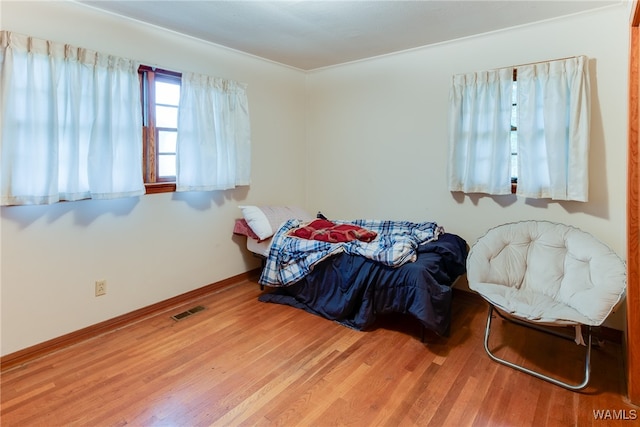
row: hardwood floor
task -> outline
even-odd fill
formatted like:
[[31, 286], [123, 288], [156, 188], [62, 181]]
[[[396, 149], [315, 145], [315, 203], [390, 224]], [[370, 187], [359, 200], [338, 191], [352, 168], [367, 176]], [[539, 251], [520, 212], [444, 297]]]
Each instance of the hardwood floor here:
[[[368, 332], [356, 331], [294, 308], [256, 301], [260, 291], [255, 281], [245, 281], [184, 305], [6, 371], [1, 378], [1, 422], [3, 426], [147, 426], [266, 425], [303, 426], [311, 425], [398, 426], [632, 426], [640, 419], [639, 408], [629, 404], [624, 397], [624, 370], [621, 345], [607, 342], [602, 348], [595, 348], [592, 357], [592, 380], [585, 392], [573, 393], [490, 361], [482, 346], [486, 307], [481, 301], [457, 292], [454, 301], [452, 333], [447, 339], [428, 334], [424, 343], [420, 341], [420, 328], [414, 319], [402, 316], [386, 317]], [[580, 379], [582, 347], [498, 320], [493, 323], [497, 341], [503, 336], [513, 340], [513, 346], [495, 345], [497, 353], [516, 361], [531, 358], [530, 364], [549, 371], [566, 371], [569, 378]], [[170, 316], [201, 304], [206, 309], [176, 322]], [[595, 418], [598, 410], [605, 420]]]

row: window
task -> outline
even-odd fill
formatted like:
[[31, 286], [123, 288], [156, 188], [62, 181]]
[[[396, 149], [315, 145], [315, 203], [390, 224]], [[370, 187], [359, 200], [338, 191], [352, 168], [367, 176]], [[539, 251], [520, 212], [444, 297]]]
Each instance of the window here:
[[451, 192], [480, 193], [496, 195], [515, 193], [522, 197], [539, 199], [588, 201], [588, 164], [590, 117], [590, 86], [587, 56], [578, 56], [552, 61], [546, 61], [499, 69], [454, 75], [451, 82], [449, 114], [449, 188]]
[[153, 68], [146, 66], [141, 66], [139, 70], [140, 75], [143, 122], [143, 158], [144, 180], [148, 193], [175, 191], [176, 171], [176, 146], [178, 130], [178, 114], [181, 84], [181, 74], [174, 72]]
[[250, 184], [250, 123], [246, 85], [230, 80], [187, 72], [183, 74], [139, 65], [138, 61], [108, 55], [85, 49], [0, 30], [0, 110], [3, 138], [0, 148], [0, 205], [42, 204], [87, 199], [108, 199], [168, 191], [205, 191], [224, 190]]

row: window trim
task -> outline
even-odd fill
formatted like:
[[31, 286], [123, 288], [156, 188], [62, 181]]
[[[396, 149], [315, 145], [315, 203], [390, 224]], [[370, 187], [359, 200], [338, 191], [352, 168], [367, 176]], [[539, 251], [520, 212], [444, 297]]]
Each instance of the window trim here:
[[[517, 181], [518, 177], [513, 177], [512, 175], [511, 180], [511, 194], [516, 194], [517, 188]], [[513, 82], [517, 82], [517, 68], [513, 68]], [[517, 134], [517, 126], [511, 126], [511, 132], [516, 131], [516, 136]], [[517, 110], [517, 101], [515, 104]], [[518, 154], [516, 150], [516, 152], [516, 157]], [[517, 142], [517, 137], [516, 140]]]
[[145, 183], [146, 194], [154, 194], [168, 192], [176, 192], [176, 182], [158, 182], [156, 183]]

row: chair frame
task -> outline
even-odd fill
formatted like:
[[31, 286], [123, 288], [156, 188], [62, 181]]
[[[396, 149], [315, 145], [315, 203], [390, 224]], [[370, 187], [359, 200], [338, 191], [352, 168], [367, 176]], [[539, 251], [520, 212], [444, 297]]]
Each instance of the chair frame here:
[[592, 339], [591, 326], [587, 324], [587, 339], [585, 356], [584, 379], [578, 384], [571, 384], [511, 362], [494, 355], [489, 348], [489, 339], [494, 309], [504, 320], [539, 331], [551, 334], [569, 340], [573, 340], [573, 338], [555, 331], [540, 327], [538, 325], [523, 321], [515, 317], [509, 318], [503, 315], [498, 308], [489, 303], [489, 307], [485, 331], [484, 346], [486, 352], [492, 360], [517, 370], [567, 389], [574, 391], [578, 391], [584, 389], [588, 384], [590, 377], [590, 366]]

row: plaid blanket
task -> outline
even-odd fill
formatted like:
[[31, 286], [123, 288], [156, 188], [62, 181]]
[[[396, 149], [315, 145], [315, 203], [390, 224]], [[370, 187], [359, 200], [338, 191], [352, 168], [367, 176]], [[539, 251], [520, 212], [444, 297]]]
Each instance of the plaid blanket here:
[[407, 262], [412, 262], [416, 260], [418, 246], [437, 239], [444, 230], [434, 222], [385, 221], [375, 220], [333, 221], [337, 224], [351, 224], [377, 233], [377, 237], [372, 242], [365, 242], [358, 240], [336, 243], [292, 237], [288, 235], [292, 230], [301, 226], [301, 221], [294, 219], [290, 219], [281, 226], [274, 236], [271, 243], [270, 252], [259, 280], [260, 284], [271, 286], [289, 286], [304, 278], [313, 268], [316, 264], [334, 255], [342, 253], [361, 256], [388, 266], [397, 267]]

